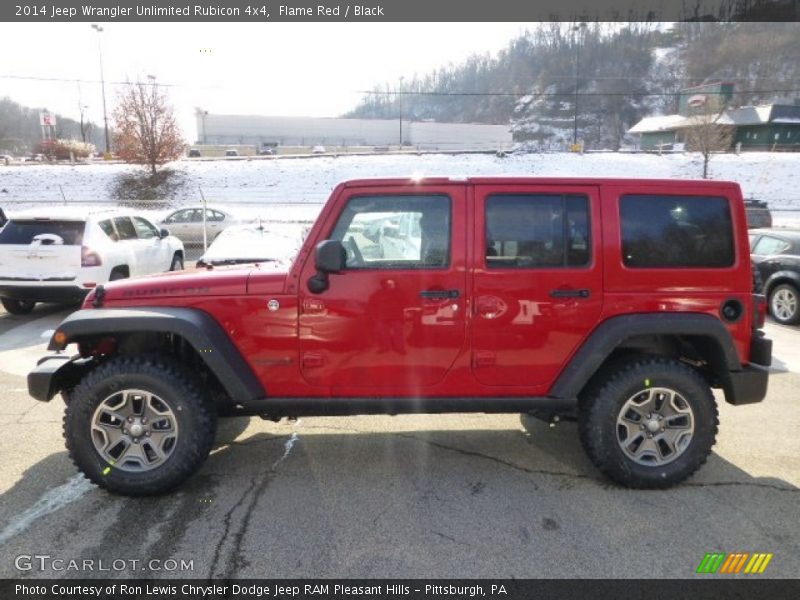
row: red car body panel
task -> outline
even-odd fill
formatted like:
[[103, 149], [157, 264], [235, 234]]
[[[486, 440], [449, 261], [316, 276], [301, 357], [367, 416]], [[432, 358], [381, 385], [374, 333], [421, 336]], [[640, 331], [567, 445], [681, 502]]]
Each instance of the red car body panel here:
[[[614, 316], [656, 312], [703, 313], [719, 317], [720, 306], [729, 299], [739, 299], [746, 310], [739, 321], [726, 323], [742, 364], [748, 361], [752, 326], [752, 288], [745, 211], [738, 185], [730, 182], [618, 179], [478, 178], [460, 181], [445, 179], [398, 179], [351, 181], [337, 186], [288, 272], [277, 271], [271, 264], [212, 269], [150, 277], [108, 285], [103, 306], [186, 306], [205, 311], [221, 324], [271, 397], [330, 397], [545, 396], [563, 368], [600, 323]], [[330, 288], [320, 295], [309, 292], [305, 282], [315, 273], [314, 248], [328, 237], [345, 203], [355, 195], [448, 194], [453, 206], [451, 259], [447, 268], [428, 270], [351, 270], [330, 276]], [[622, 262], [618, 200], [622, 194], [718, 195], [729, 199], [737, 243], [734, 265], [712, 269], [629, 269]], [[585, 194], [590, 200], [591, 264], [578, 268], [497, 270], [486, 268], [485, 202], [487, 195], [539, 191]], [[458, 290], [458, 297], [439, 299], [420, 298], [422, 290]], [[588, 297], [552, 298], [552, 290], [588, 289]], [[267, 306], [273, 299], [280, 305], [276, 311]], [[86, 300], [87, 309], [94, 299], [94, 292]]]

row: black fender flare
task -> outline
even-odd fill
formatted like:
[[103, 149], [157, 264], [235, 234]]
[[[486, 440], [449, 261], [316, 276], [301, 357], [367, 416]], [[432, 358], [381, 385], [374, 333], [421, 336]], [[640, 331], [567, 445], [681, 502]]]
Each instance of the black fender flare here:
[[764, 295], [768, 297], [776, 285], [779, 285], [779, 282], [788, 280], [790, 282], [800, 291], [800, 272], [784, 269], [771, 274], [768, 279], [763, 283]]
[[694, 313], [678, 314], [655, 313], [657, 314], [635, 314], [612, 317], [598, 325], [573, 356], [551, 388], [550, 396], [558, 398], [575, 398], [614, 350], [630, 337], [642, 335], [681, 335], [705, 338], [717, 346], [718, 355], [723, 356], [723, 364], [718, 366], [726, 371], [718, 374], [726, 385], [730, 372], [742, 371], [742, 367], [731, 334], [719, 319], [707, 314]]
[[142, 332], [170, 333], [180, 336], [189, 343], [220, 382], [234, 403], [246, 402], [265, 396], [265, 390], [248, 363], [217, 320], [206, 312], [191, 308], [161, 307], [85, 309], [72, 313], [57, 327], [50, 341], [48, 349], [59, 351], [81, 336]]

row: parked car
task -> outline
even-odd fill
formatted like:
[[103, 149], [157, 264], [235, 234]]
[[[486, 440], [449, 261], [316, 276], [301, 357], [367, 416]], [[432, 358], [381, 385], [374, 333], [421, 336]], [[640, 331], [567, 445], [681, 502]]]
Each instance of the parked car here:
[[26, 314], [31, 312], [37, 302], [69, 303], [79, 301], [91, 290], [109, 281], [183, 268], [184, 249], [182, 243], [165, 229], [159, 230], [147, 219], [139, 215], [116, 211], [99, 211], [81, 215], [77, 209], [40, 209], [14, 214], [0, 231], [0, 299], [7, 312], [14, 314]]
[[773, 223], [772, 216], [767, 203], [763, 201], [752, 199], [747, 199], [745, 204], [748, 228], [771, 228]]
[[234, 149], [227, 149], [225, 152], [225, 156], [228, 157], [235, 157], [239, 156], [238, 150]]
[[[338, 184], [291, 265], [257, 264], [207, 269], [111, 284], [59, 324], [50, 341], [51, 351], [28, 376], [29, 394], [42, 401], [67, 393], [63, 432], [71, 459], [92, 482], [113, 492], [142, 496], [172, 490], [200, 467], [214, 445], [215, 423], [219, 416], [258, 415], [272, 419], [290, 416], [459, 412], [521, 413], [526, 429], [534, 419], [579, 421], [576, 431], [590, 460], [608, 478], [626, 487], [662, 489], [684, 482], [706, 462], [718, 435], [718, 401], [740, 406], [764, 400], [767, 390], [772, 343], [763, 334], [764, 298], [752, 292], [744, 207], [739, 186], [732, 182], [481, 177], [476, 179], [370, 179]], [[412, 235], [412, 244], [380, 246], [381, 236]], [[78, 357], [61, 352], [70, 344], [78, 344]]]
[[266, 156], [275, 155], [277, 154], [276, 149], [272, 147], [263, 147], [258, 150], [258, 155]]
[[312, 148], [311, 153], [314, 154], [323, 154], [326, 152], [326, 148], [321, 145], [317, 145]]
[[296, 254], [302, 242], [300, 237], [286, 234], [264, 226], [260, 224], [254, 225], [242, 225], [229, 227], [220, 233], [208, 249], [196, 263], [198, 267], [252, 263], [271, 262], [279, 264], [284, 264], [290, 261]]
[[[185, 244], [197, 244], [203, 242], [203, 206], [192, 206], [174, 210], [159, 221], [160, 226], [168, 228], [171, 234], [178, 238]], [[248, 222], [243, 219], [233, 215], [230, 211], [215, 207], [206, 206], [206, 241], [211, 242], [228, 226]]]
[[188, 157], [192, 158], [201, 157], [201, 153], [199, 149], [190, 149], [188, 153]]
[[773, 228], [750, 230], [751, 259], [758, 273], [770, 315], [781, 324], [800, 324], [800, 230]]

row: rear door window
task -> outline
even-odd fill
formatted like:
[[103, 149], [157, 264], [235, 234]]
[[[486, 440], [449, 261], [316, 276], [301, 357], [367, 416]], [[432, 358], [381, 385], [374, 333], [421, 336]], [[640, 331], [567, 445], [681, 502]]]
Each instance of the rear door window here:
[[137, 239], [137, 233], [129, 217], [117, 217], [113, 220], [119, 236], [120, 240], [133, 240]]
[[590, 261], [590, 230], [588, 197], [579, 195], [542, 195], [496, 195], [488, 197], [486, 203], [486, 263], [488, 268], [550, 268], [587, 266]]
[[732, 220], [728, 201], [725, 197], [644, 195], [625, 195], [620, 200], [622, 255], [624, 266], [632, 268], [721, 268], [733, 266], [735, 260], [735, 251]]
[[22, 220], [12, 219], [0, 231], [0, 244], [28, 245], [35, 242], [45, 245], [82, 245], [86, 222], [80, 221], [59, 221], [42, 219]]

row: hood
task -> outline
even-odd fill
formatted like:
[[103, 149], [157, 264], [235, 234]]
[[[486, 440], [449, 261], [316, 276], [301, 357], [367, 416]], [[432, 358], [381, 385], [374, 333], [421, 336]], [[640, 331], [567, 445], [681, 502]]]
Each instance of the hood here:
[[[200, 269], [170, 272], [130, 279], [120, 280], [104, 284], [104, 301], [124, 302], [130, 300], [196, 297], [200, 296], [243, 295], [247, 293], [247, 280], [254, 265], [248, 265], [243, 268]], [[96, 295], [96, 289], [87, 296], [84, 306], [90, 306]]]

